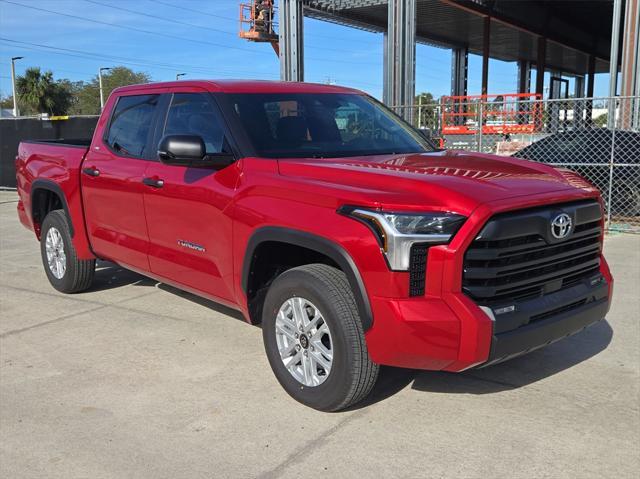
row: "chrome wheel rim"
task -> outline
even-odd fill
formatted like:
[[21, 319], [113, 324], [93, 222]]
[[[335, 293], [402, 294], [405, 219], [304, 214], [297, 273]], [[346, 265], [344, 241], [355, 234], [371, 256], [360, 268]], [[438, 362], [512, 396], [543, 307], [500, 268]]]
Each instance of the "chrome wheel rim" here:
[[66, 257], [64, 249], [64, 242], [61, 233], [55, 227], [51, 227], [47, 233], [45, 241], [45, 246], [49, 270], [55, 278], [60, 279], [64, 277], [66, 270]]
[[278, 350], [282, 361], [288, 372], [300, 383], [308, 387], [313, 387], [322, 384], [329, 376], [332, 365], [334, 353], [330, 330], [320, 310], [312, 303], [305, 298], [293, 297], [284, 302], [278, 311], [275, 324], [275, 331]]

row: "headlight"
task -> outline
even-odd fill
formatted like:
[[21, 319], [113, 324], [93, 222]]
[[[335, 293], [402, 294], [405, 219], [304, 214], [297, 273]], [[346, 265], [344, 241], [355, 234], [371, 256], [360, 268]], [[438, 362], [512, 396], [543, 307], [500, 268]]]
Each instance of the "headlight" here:
[[430, 213], [402, 213], [375, 211], [357, 208], [341, 209], [346, 214], [367, 224], [376, 234], [382, 249], [392, 270], [405, 271], [409, 269], [411, 246], [416, 243], [447, 244], [466, 219], [464, 216], [451, 213], [436, 212]]

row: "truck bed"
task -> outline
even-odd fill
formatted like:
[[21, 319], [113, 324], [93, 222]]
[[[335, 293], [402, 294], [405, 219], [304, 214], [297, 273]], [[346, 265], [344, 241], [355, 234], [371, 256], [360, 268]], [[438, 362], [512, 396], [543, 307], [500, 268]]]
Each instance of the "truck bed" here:
[[86, 256], [86, 234], [84, 230], [82, 205], [80, 194], [80, 182], [81, 166], [85, 156], [90, 147], [91, 139], [63, 139], [59, 140], [28, 140], [20, 142], [16, 162], [17, 188], [20, 199], [18, 206], [19, 217], [23, 224], [34, 231], [39, 235], [41, 218], [34, 214], [32, 202], [36, 196], [36, 191], [49, 191], [64, 199], [63, 206], [71, 221], [74, 240], [77, 250]]

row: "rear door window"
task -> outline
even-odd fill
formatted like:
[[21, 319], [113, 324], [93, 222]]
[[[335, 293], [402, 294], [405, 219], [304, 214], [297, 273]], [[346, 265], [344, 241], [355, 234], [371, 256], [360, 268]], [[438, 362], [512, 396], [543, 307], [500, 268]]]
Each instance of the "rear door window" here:
[[149, 142], [149, 137], [156, 107], [158, 103], [159, 95], [132, 95], [119, 98], [112, 116], [107, 136], [105, 140], [112, 151], [119, 155], [131, 157], [144, 158], [147, 153], [146, 149]]

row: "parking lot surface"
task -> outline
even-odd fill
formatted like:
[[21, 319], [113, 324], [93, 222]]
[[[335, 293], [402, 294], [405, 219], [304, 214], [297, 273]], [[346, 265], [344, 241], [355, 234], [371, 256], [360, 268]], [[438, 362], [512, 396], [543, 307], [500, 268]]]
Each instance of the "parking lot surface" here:
[[513, 478], [518, 477], [636, 477], [640, 466], [640, 235], [610, 235], [604, 249], [615, 277], [614, 303], [608, 318], [585, 331], [539, 351], [498, 366], [456, 374], [413, 371], [385, 368], [370, 401], [346, 412], [330, 414], [310, 410], [290, 399], [275, 380], [264, 355], [260, 328], [246, 324], [235, 312], [107, 263], [100, 263], [92, 291], [76, 295], [62, 295], [49, 286], [42, 268], [38, 242], [17, 221], [15, 192], [2, 192], [0, 204], [0, 476], [8, 478], [148, 478], [405, 477]]

